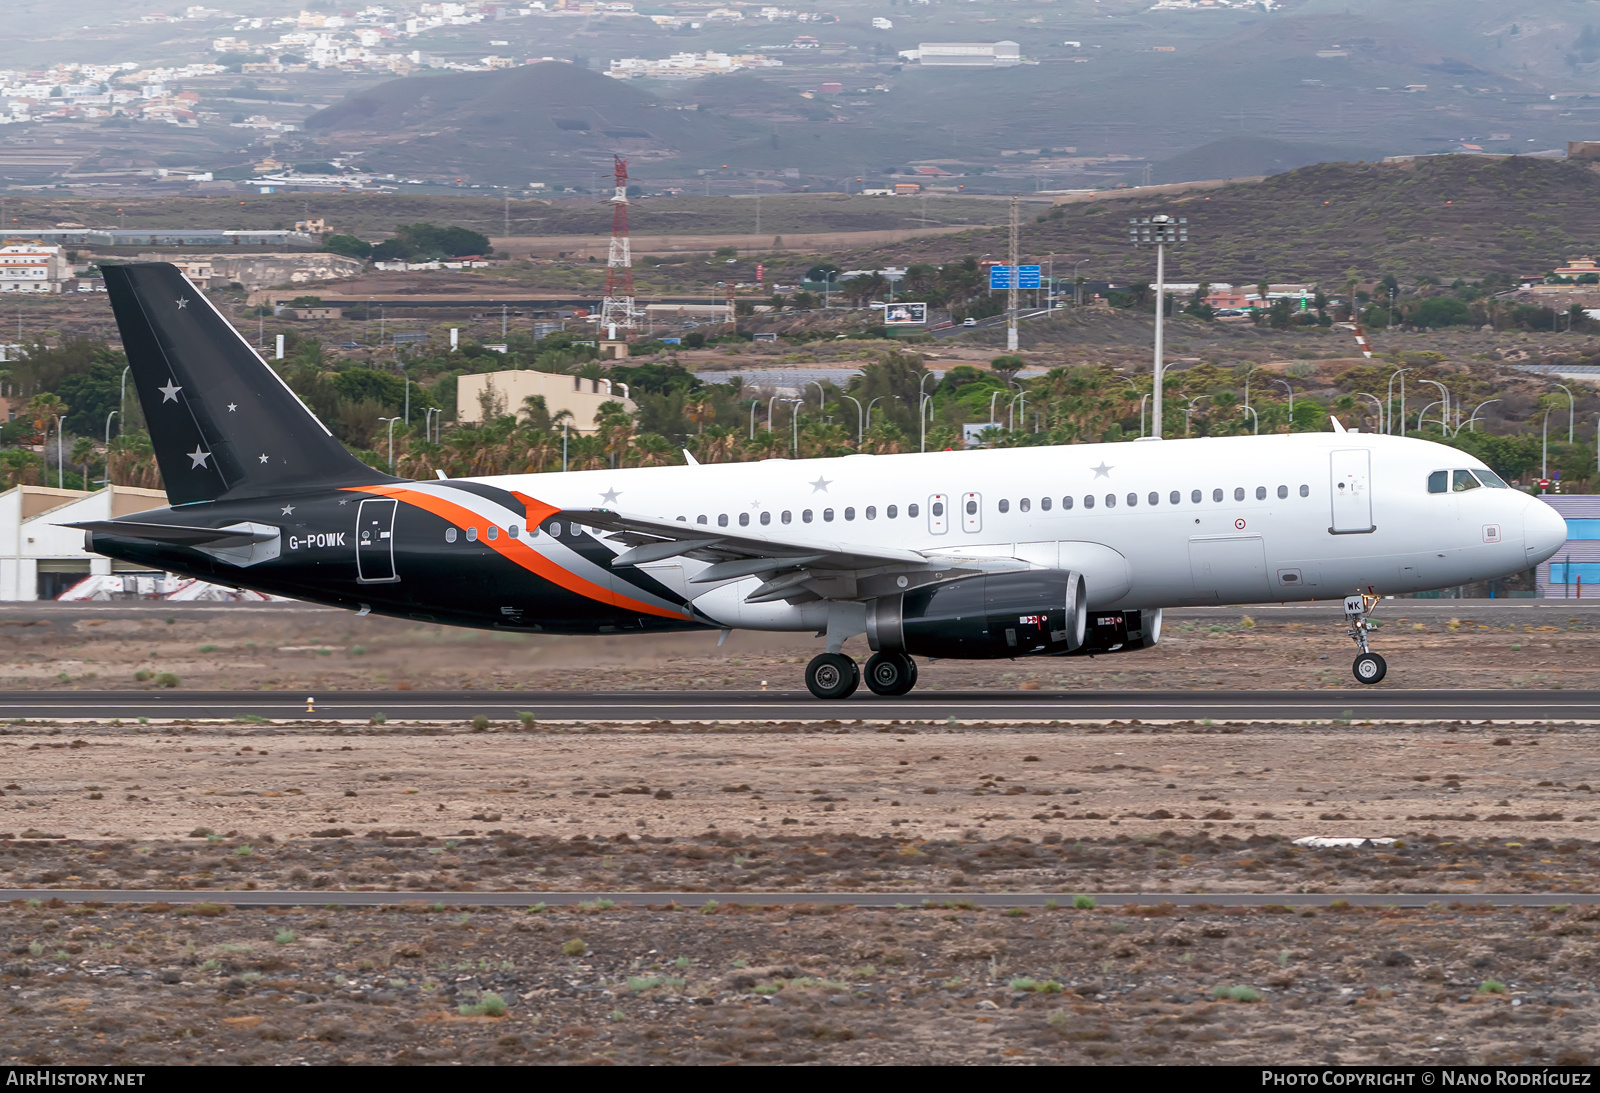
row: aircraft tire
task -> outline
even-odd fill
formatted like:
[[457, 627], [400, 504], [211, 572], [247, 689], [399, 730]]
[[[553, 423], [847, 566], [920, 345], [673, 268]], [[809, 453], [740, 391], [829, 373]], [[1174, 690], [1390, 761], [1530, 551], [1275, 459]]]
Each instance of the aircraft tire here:
[[853, 659], [842, 654], [822, 653], [812, 659], [807, 666], [805, 677], [807, 688], [816, 698], [826, 700], [847, 698], [855, 692], [861, 682], [861, 670]]
[[868, 659], [864, 672], [867, 684], [874, 693], [887, 697], [904, 695], [912, 689], [916, 680], [916, 666], [913, 658], [901, 653], [880, 653]]
[[1355, 659], [1353, 666], [1353, 673], [1358, 682], [1370, 685], [1379, 683], [1385, 678], [1387, 666], [1383, 657], [1375, 653], [1368, 652], [1360, 655]]

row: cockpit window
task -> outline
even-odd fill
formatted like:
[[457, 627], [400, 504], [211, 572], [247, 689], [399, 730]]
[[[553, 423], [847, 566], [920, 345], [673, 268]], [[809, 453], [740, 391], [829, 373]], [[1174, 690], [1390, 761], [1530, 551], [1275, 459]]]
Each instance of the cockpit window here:
[[1448, 492], [1448, 484], [1449, 472], [1440, 470], [1431, 473], [1428, 477], [1428, 492], [1434, 494], [1440, 494]]
[[1470, 470], [1458, 469], [1452, 472], [1453, 479], [1452, 492], [1460, 492], [1480, 488], [1480, 484]]
[[1478, 468], [1473, 471], [1477, 478], [1486, 486], [1493, 488], [1511, 488], [1502, 479], [1493, 472], [1485, 468]]

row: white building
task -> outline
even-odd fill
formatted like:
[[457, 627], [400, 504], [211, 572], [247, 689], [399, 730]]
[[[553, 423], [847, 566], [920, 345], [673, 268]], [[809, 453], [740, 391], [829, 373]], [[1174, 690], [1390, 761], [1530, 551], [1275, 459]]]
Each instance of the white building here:
[[165, 574], [85, 551], [83, 531], [58, 525], [79, 521], [112, 519], [167, 505], [163, 491], [113, 485], [93, 492], [24, 485], [0, 494], [0, 601], [53, 599], [87, 576], [119, 574], [159, 577]]
[[541, 396], [551, 417], [568, 410], [572, 413], [571, 430], [580, 433], [590, 433], [596, 430], [594, 418], [603, 402], [620, 402], [631, 415], [636, 409], [627, 386], [607, 379], [587, 379], [573, 375], [525, 370], [511, 370], [458, 376], [457, 419], [460, 424], [478, 424], [483, 421], [485, 404], [503, 414], [520, 414], [527, 396]]
[[1019, 65], [1022, 61], [1018, 43], [1007, 40], [991, 43], [920, 43], [917, 49], [901, 51], [900, 56], [917, 61], [922, 65], [1000, 67]]
[[0, 293], [61, 293], [65, 283], [71, 276], [71, 265], [62, 247], [57, 245], [8, 239], [0, 248]]

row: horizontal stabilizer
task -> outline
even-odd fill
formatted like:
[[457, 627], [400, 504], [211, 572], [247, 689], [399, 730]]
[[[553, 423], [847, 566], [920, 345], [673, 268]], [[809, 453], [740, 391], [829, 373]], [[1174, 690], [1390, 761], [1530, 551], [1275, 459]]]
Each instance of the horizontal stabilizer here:
[[94, 533], [188, 547], [236, 547], [269, 542], [281, 534], [278, 528], [251, 522], [237, 523], [221, 528], [213, 528], [113, 520], [80, 522], [61, 525]]

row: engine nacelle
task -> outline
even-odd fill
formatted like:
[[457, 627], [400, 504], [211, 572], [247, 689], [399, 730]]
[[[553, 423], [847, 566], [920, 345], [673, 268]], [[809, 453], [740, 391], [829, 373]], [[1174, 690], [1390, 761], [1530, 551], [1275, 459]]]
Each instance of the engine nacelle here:
[[1080, 573], [1069, 571], [1035, 571], [976, 576], [879, 598], [868, 605], [867, 636], [873, 650], [954, 659], [989, 659], [1068, 654], [1080, 648], [1085, 640], [1087, 618], [1085, 581]]
[[1162, 622], [1162, 609], [1153, 609], [1110, 612], [1092, 612], [1088, 615], [1085, 640], [1078, 648], [1063, 655], [1098, 655], [1151, 648], [1159, 642]]

